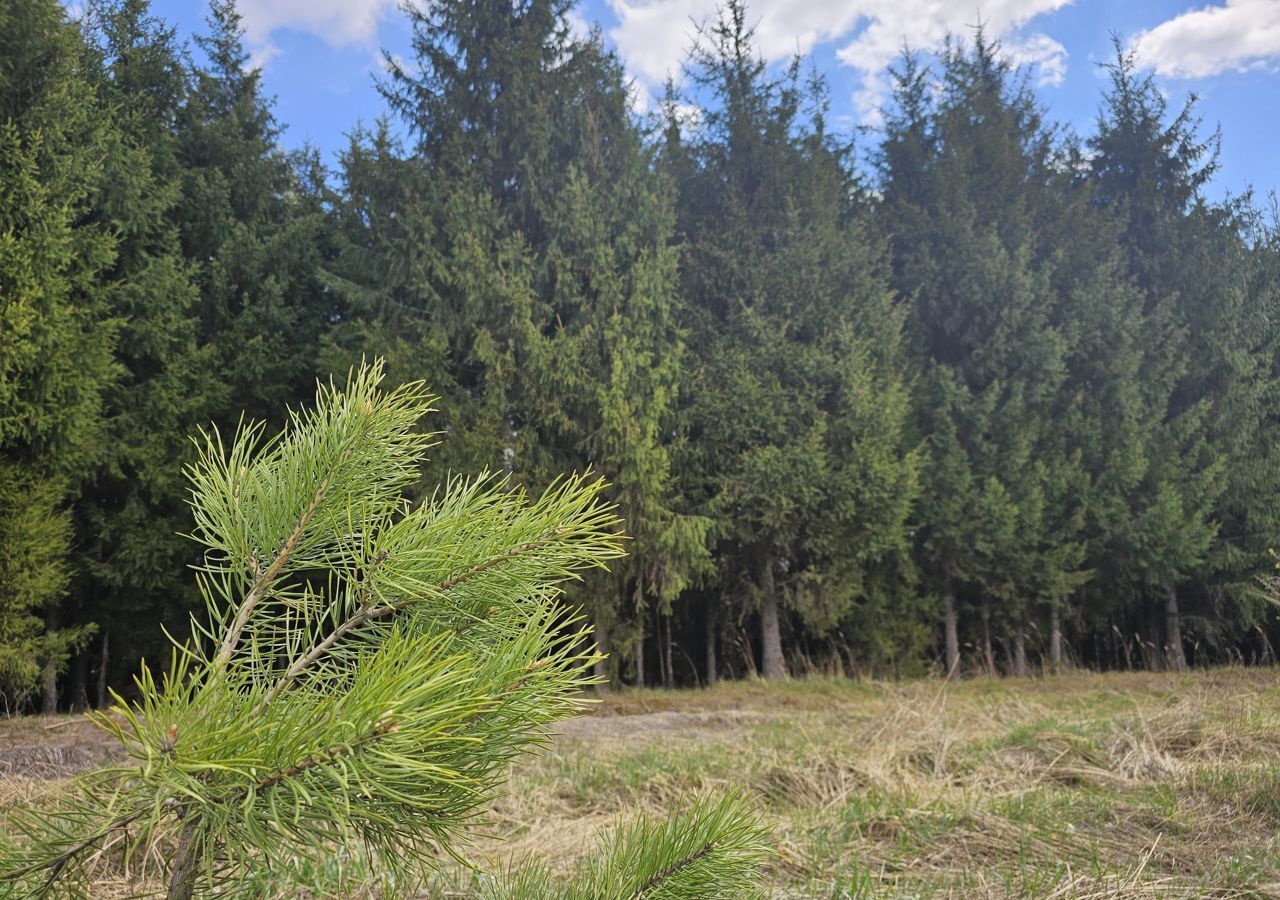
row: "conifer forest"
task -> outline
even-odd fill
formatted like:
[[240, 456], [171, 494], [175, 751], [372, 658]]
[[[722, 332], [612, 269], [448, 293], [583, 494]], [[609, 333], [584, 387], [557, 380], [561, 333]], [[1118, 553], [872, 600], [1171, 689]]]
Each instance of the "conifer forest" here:
[[[824, 81], [803, 57], [780, 67], [761, 60], [744, 0], [728, 0], [691, 45], [684, 76], [653, 109], [639, 109], [623, 65], [601, 37], [571, 28], [572, 0], [444, 0], [408, 6], [415, 56], [386, 58], [381, 119], [352, 124], [344, 152], [287, 151], [232, 0], [212, 0], [203, 32], [183, 36], [140, 0], [93, 0], [72, 15], [58, 0], [0, 0], [0, 695], [8, 712], [85, 710], [140, 696], [185, 664], [170, 642], [188, 640], [211, 588], [201, 506], [209, 445], [257, 421], [266, 435], [304, 421], [318, 388], [378, 372], [394, 398], [429, 390], [433, 412], [398, 437], [426, 454], [397, 488], [434, 510], [482, 488], [552, 501], [584, 486], [620, 523], [608, 566], [564, 563], [556, 608], [591, 625], [589, 673], [606, 685], [691, 686], [822, 673], [872, 677], [1020, 675], [1069, 669], [1165, 671], [1275, 661], [1280, 615], [1270, 596], [1280, 532], [1280, 223], [1269, 185], [1225, 199], [1210, 191], [1221, 135], [1190, 98], [1165, 96], [1117, 37], [1092, 128], [1081, 134], [1056, 123], [1033, 82], [981, 28], [899, 57], [879, 128], [852, 133], [835, 126]], [[244, 545], [251, 568], [291, 548]]]

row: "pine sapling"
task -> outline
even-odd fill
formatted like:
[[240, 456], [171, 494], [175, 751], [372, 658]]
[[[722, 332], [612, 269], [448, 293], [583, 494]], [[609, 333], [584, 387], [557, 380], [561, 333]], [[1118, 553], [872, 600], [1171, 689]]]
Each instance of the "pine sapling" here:
[[[419, 884], [444, 855], [456, 855], [514, 759], [545, 741], [548, 726], [579, 711], [595, 658], [583, 620], [559, 600], [563, 583], [622, 554], [620, 524], [592, 476], [564, 477], [535, 499], [501, 478], [454, 478], [422, 504], [405, 499], [434, 439], [418, 426], [434, 400], [419, 382], [384, 390], [380, 365], [359, 367], [343, 386], [320, 386], [313, 409], [293, 413], [283, 433], [268, 439], [258, 425], [244, 425], [229, 444], [216, 431], [200, 434], [198, 459], [189, 470], [195, 539], [203, 552], [195, 573], [206, 607], [189, 640], [176, 641], [162, 676], [143, 666], [131, 701], [115, 693], [113, 706], [90, 719], [121, 742], [129, 762], [83, 775], [53, 808], [11, 811], [0, 836], [0, 896], [91, 895], [95, 866], [124, 864], [162, 847], [168, 898], [237, 893], [249, 875], [328, 857], [340, 848], [364, 854], [400, 885]], [[636, 823], [582, 880], [579, 896], [742, 896], [763, 856], [763, 832], [745, 797], [700, 798], [669, 823]], [[495, 897], [560, 896], [534, 866], [485, 882]]]

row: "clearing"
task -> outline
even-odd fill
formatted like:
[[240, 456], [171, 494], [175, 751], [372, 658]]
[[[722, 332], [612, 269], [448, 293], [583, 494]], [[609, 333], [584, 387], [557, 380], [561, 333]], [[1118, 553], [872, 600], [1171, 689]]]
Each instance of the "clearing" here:
[[[773, 686], [755, 682], [728, 683], [704, 692], [628, 691], [606, 697], [589, 716], [569, 722], [546, 752], [519, 765], [473, 854], [488, 864], [531, 853], [566, 867], [588, 850], [594, 833], [637, 811], [660, 815], [691, 791], [742, 784], [759, 794], [775, 825], [777, 853], [767, 878], [779, 898], [962, 897], [1086, 898], [1280, 896], [1280, 670], [1219, 669], [1188, 674], [1074, 674], [1030, 680], [876, 683], [808, 679]], [[7, 802], [47, 791], [50, 781], [101, 758], [108, 747], [80, 722], [32, 719], [0, 723], [0, 787]], [[352, 859], [296, 873], [291, 884], [264, 878], [260, 896], [396, 896], [394, 887], [357, 889], [368, 873]], [[422, 897], [469, 897], [470, 874], [459, 866], [440, 873]], [[119, 877], [103, 880], [103, 897], [122, 886]]]

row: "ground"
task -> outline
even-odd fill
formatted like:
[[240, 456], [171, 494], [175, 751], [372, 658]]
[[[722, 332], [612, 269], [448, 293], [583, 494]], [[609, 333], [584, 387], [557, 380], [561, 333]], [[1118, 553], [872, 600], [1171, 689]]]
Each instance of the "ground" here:
[[[895, 683], [806, 680], [781, 684], [735, 683], [697, 692], [628, 691], [606, 697], [585, 717], [568, 722], [547, 750], [517, 767], [471, 856], [489, 866], [528, 853], [567, 867], [587, 851], [595, 834], [637, 811], [660, 815], [694, 791], [740, 784], [757, 793], [774, 826], [777, 852], [766, 879], [778, 898], [963, 897], [1091, 898], [1280, 896], [1280, 670], [1223, 670], [1187, 674], [1072, 674], [1038, 679]], [[100, 759], [110, 748], [81, 723], [63, 719], [0, 723], [0, 779], [9, 798], [31, 797], [52, 779]], [[366, 873], [337, 861], [332, 870], [304, 873], [313, 893], [332, 895], [360, 883]], [[457, 865], [443, 871], [420, 897], [468, 897], [469, 873]], [[265, 893], [296, 897], [297, 888], [275, 885]]]

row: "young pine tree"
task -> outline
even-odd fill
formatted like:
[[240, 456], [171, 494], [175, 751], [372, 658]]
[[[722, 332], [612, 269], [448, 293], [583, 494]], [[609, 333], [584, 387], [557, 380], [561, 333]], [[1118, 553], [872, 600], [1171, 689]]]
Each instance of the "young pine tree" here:
[[[267, 439], [260, 425], [245, 425], [228, 446], [216, 431], [202, 435], [198, 460], [189, 471], [200, 561], [196, 577], [208, 610], [192, 641], [177, 645], [161, 682], [144, 668], [137, 680], [138, 699], [92, 715], [93, 721], [120, 741], [132, 762], [83, 776], [59, 804], [9, 813], [0, 841], [0, 896], [26, 897], [55, 885], [90, 893], [93, 860], [126, 860], [156, 842], [167, 849], [169, 899], [230, 890], [250, 872], [329, 856], [338, 847], [364, 854], [408, 884], [425, 875], [443, 852], [453, 853], [516, 757], [540, 743], [548, 725], [577, 711], [594, 656], [583, 652], [588, 632], [556, 599], [566, 581], [621, 555], [618, 520], [599, 499], [603, 484], [580, 475], [561, 479], [535, 500], [494, 477], [456, 478], [422, 504], [402, 498], [434, 438], [417, 427], [432, 401], [419, 382], [383, 392], [380, 367], [364, 367], [341, 388], [321, 386], [313, 410], [293, 413], [283, 434]], [[535, 864], [524, 864], [485, 888], [494, 898], [750, 896], [765, 837], [743, 794], [696, 801], [686, 815], [666, 823], [638, 822], [576, 877], [554, 881]]]

